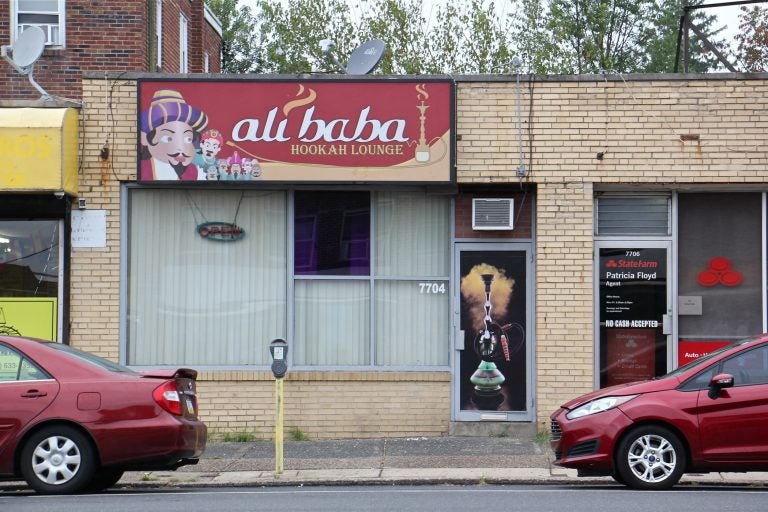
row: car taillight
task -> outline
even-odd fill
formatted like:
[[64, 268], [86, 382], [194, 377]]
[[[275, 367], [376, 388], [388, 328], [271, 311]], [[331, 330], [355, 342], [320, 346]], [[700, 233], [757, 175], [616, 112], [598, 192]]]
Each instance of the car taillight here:
[[168, 381], [155, 389], [153, 393], [154, 400], [165, 410], [172, 414], [180, 416], [183, 414], [182, 409], [182, 405], [175, 381]]

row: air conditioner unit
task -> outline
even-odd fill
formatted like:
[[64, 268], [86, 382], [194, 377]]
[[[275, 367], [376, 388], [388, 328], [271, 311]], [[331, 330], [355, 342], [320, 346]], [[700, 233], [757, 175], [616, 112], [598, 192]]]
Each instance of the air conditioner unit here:
[[473, 230], [513, 230], [514, 210], [514, 200], [510, 198], [473, 198], [472, 225]]

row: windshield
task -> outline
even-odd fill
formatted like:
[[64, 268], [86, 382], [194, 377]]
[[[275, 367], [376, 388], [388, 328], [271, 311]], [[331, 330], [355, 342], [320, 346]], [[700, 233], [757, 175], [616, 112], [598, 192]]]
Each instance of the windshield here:
[[81, 360], [113, 372], [122, 373], [135, 374], [136, 372], [126, 367], [92, 354], [71, 347], [62, 343], [50, 342], [45, 345], [51, 348], [68, 354]]
[[668, 373], [665, 377], [672, 376], [676, 376], [698, 366], [703, 365], [720, 354], [734, 348], [758, 339], [758, 337], [750, 337], [738, 341], [732, 344], [726, 345], [702, 356]]

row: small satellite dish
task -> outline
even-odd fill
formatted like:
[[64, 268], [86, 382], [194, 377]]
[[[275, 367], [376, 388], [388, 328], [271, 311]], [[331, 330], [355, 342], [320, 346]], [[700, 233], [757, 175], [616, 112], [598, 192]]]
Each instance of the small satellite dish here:
[[347, 74], [360, 75], [368, 74], [373, 71], [380, 62], [383, 57], [386, 46], [384, 42], [378, 39], [374, 39], [361, 44], [351, 55], [347, 64]]
[[46, 40], [46, 35], [40, 27], [36, 26], [31, 26], [24, 30], [12, 46], [12, 58], [19, 67], [24, 68], [31, 66], [42, 56]]
[[27, 75], [31, 84], [42, 94], [43, 98], [50, 98], [50, 95], [36, 83], [32, 75], [34, 64], [42, 55], [45, 48], [46, 36], [42, 29], [37, 26], [29, 26], [22, 32], [14, 43], [9, 46], [3, 45], [1, 48], [1, 55], [16, 71], [23, 75]]

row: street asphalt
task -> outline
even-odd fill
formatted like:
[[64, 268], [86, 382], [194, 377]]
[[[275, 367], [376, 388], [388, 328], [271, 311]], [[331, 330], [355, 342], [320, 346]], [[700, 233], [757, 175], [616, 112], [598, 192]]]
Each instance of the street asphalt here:
[[[502, 437], [479, 437], [447, 436], [439, 437], [300, 441], [286, 440], [283, 444], [283, 472], [276, 470], [275, 443], [268, 441], [246, 442], [210, 442], [198, 465], [182, 467], [176, 471], [127, 472], [116, 487], [136, 487], [261, 486], [443, 484], [466, 485], [521, 484], [567, 484], [618, 485], [609, 477], [578, 478], [575, 471], [553, 465], [549, 447], [533, 441]], [[678, 485], [733, 485], [757, 487], [768, 487], [768, 472], [686, 474]], [[25, 488], [19, 483], [0, 483], [0, 494]]]

